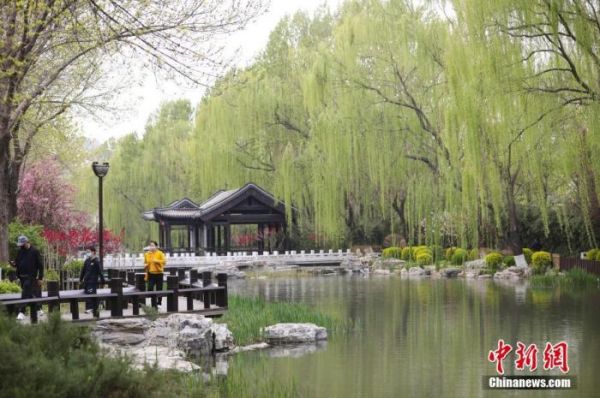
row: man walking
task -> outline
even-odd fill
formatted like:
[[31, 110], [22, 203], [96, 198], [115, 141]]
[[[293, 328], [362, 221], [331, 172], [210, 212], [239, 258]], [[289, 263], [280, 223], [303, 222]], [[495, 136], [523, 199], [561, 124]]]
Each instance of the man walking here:
[[[99, 259], [96, 254], [96, 248], [93, 246], [89, 246], [87, 253], [87, 257], [82, 268], [79, 279], [86, 295], [92, 295], [97, 293], [98, 282], [99, 278], [101, 285], [105, 283], [101, 265]], [[96, 317], [98, 309], [98, 301], [97, 297], [92, 299], [86, 299], [86, 313], [93, 313]]]
[[[18, 237], [17, 245], [20, 249], [17, 254], [15, 262], [17, 274], [21, 282], [22, 294], [21, 298], [25, 299], [37, 297], [41, 297], [41, 289], [44, 273], [43, 265], [39, 251], [33, 247], [26, 236], [23, 235]], [[22, 307], [16, 319], [21, 320], [25, 318]], [[38, 312], [42, 315], [41, 306]]]

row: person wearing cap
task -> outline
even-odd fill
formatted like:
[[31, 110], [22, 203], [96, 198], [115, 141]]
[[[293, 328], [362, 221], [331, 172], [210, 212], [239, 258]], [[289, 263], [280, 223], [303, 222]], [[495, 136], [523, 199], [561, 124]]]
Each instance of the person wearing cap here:
[[[97, 292], [99, 278], [101, 285], [105, 283], [101, 265], [98, 257], [96, 254], [96, 247], [90, 246], [87, 251], [87, 257], [81, 270], [80, 277], [79, 276], [80, 283], [84, 290], [85, 294], [96, 294]], [[86, 313], [92, 313], [96, 314], [98, 309], [98, 299], [86, 299]]]
[[[23, 235], [18, 237], [17, 244], [20, 248], [16, 256], [15, 262], [17, 275], [20, 279], [22, 291], [22, 299], [41, 297], [41, 289], [44, 273], [43, 263], [39, 251], [32, 246], [29, 239]], [[24, 319], [23, 309], [20, 309], [18, 319]], [[41, 312], [41, 306], [38, 310]]]
[[[145, 264], [146, 278], [148, 282], [148, 291], [156, 290], [161, 292], [163, 285], [163, 276], [165, 261], [165, 256], [163, 252], [158, 249], [158, 245], [156, 241], [150, 241], [147, 251], [144, 256]], [[151, 300], [153, 308], [157, 308], [157, 303], [161, 306], [161, 297], [155, 298], [153, 296]]]

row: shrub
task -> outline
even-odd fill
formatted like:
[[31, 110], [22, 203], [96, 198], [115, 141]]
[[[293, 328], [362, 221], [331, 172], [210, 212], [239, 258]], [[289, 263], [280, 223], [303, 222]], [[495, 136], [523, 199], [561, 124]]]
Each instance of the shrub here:
[[514, 257], [515, 256], [505, 256], [503, 260], [503, 263], [507, 266], [512, 266], [516, 265], [516, 263]]
[[19, 236], [23, 235], [27, 236], [32, 245], [41, 251], [46, 245], [45, 241], [42, 236], [43, 227], [38, 225], [27, 225], [16, 222], [9, 223], [9, 253], [11, 258], [15, 258], [19, 248], [16, 244]]
[[531, 265], [532, 263], [532, 258], [533, 252], [531, 249], [527, 248], [523, 248], [522, 251], [526, 261], [528, 265]]
[[600, 252], [600, 251], [597, 247], [586, 252], [586, 258], [589, 260], [595, 260]]
[[425, 251], [422, 251], [417, 255], [416, 259], [417, 263], [419, 266], [423, 266], [432, 264], [433, 260], [433, 256], [429, 253]]
[[595, 259], [596, 261], [600, 261], [600, 250], [597, 254], [596, 258]]
[[433, 257], [433, 261], [435, 261], [436, 262], [444, 259], [444, 251], [442, 247], [438, 245], [432, 245], [431, 248], [432, 255]]
[[493, 252], [486, 255], [485, 260], [485, 261], [487, 268], [494, 272], [501, 266], [503, 259], [503, 255], [497, 252]]
[[403, 237], [401, 235], [397, 234], [389, 234], [384, 238], [383, 243], [383, 247], [386, 248], [401, 246], [405, 246], [405, 241]]
[[398, 247], [391, 247], [384, 249], [382, 252], [382, 257], [385, 258], [392, 258], [401, 259], [402, 257], [402, 249]]
[[453, 265], [461, 265], [466, 261], [467, 257], [467, 251], [464, 249], [460, 248], [456, 248], [452, 257], [451, 261]]
[[45, 275], [45, 279], [48, 281], [59, 281], [60, 279], [60, 278], [56, 270], [52, 269], [47, 269]]
[[9, 280], [4, 280], [0, 281], [0, 294], [13, 293], [17, 293], [21, 292], [21, 288], [17, 283], [8, 281]]
[[445, 250], [445, 257], [447, 261], [451, 261], [453, 256], [456, 249], [455, 247], [450, 247]]
[[480, 258], [479, 254], [479, 250], [476, 248], [472, 248], [468, 253], [467, 257], [469, 261], [471, 261], [476, 260]]
[[64, 265], [63, 269], [70, 272], [76, 273], [80, 273], [82, 268], [83, 268], [84, 262], [85, 261], [79, 260], [71, 260]]
[[405, 261], [409, 261], [410, 259], [410, 254], [411, 252], [410, 247], [406, 247], [402, 249], [401, 255], [401, 259]]
[[543, 274], [546, 270], [548, 268], [552, 265], [552, 260], [550, 252], [540, 251], [536, 252], [532, 255], [532, 263], [533, 269], [536, 274]]

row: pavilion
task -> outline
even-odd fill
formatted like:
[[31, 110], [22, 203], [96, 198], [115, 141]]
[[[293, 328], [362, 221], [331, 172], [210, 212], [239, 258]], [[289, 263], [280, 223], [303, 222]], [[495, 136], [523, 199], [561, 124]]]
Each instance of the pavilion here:
[[199, 205], [187, 198], [175, 201], [164, 207], [154, 208], [143, 213], [143, 218], [148, 221], [156, 221], [159, 225], [159, 246], [167, 252], [215, 252], [222, 254], [231, 251], [269, 251], [287, 248], [288, 236], [285, 205], [271, 194], [253, 183], [249, 183], [238, 189], [219, 190]]

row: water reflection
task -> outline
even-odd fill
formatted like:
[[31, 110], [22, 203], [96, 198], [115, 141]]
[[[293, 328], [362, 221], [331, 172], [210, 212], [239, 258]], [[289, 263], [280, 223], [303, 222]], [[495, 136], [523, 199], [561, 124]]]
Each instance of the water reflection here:
[[[600, 388], [600, 378], [596, 377], [600, 344], [597, 332], [600, 326], [600, 317], [596, 308], [600, 296], [598, 291], [578, 292], [559, 290], [533, 290], [522, 284], [506, 283], [500, 284], [487, 280], [423, 280], [392, 278], [368, 278], [341, 276], [242, 281], [231, 283], [231, 291], [238, 294], [263, 297], [268, 300], [299, 301], [317, 307], [330, 314], [353, 321], [358, 327], [350, 334], [331, 336], [326, 348], [310, 351], [310, 355], [280, 357], [259, 351], [236, 354], [230, 361], [243, 361], [245, 369], [259, 363], [265, 376], [285, 382], [291, 380], [300, 381], [302, 396], [321, 397], [470, 396], [520, 396], [524, 393], [481, 390], [481, 376], [494, 374], [494, 366], [486, 360], [488, 351], [494, 348], [500, 338], [514, 345], [518, 341], [543, 347], [546, 341], [557, 342], [565, 339], [569, 344], [571, 375], [578, 376], [578, 389], [569, 392], [527, 391], [526, 396], [593, 396]], [[530, 373], [514, 370], [514, 359], [504, 363], [508, 374], [527, 375]], [[546, 375], [550, 373], [539, 368], [536, 374]]]

